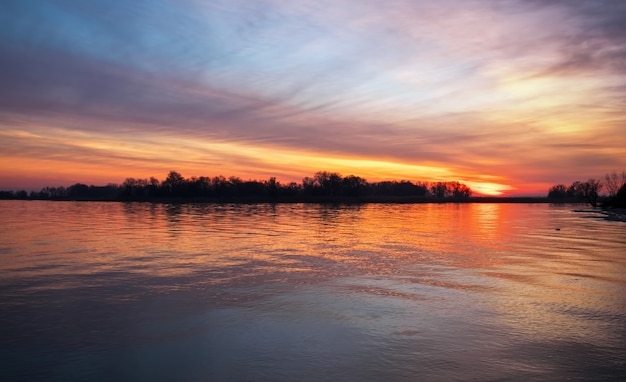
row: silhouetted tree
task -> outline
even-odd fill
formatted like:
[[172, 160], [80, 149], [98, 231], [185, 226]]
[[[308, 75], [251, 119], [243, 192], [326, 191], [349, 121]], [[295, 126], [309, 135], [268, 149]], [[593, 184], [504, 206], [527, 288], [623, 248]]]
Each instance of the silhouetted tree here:
[[617, 193], [626, 182], [626, 171], [622, 171], [622, 173], [618, 174], [614, 171], [610, 173], [605, 174], [603, 183], [608, 193], [608, 196], [611, 198], [615, 197]]
[[283, 187], [281, 187], [281, 194], [288, 197], [292, 197], [297, 195], [303, 192], [303, 186], [298, 184], [295, 182], [290, 182], [289, 184]]
[[265, 197], [269, 195], [268, 189], [265, 183], [254, 180], [247, 180], [249, 181], [244, 181], [238, 184], [235, 188], [236, 195], [247, 198], [252, 197]]
[[432, 195], [437, 198], [443, 198], [447, 196], [447, 194], [446, 196], [448, 190], [445, 182], [436, 182], [431, 185], [430, 190]]
[[170, 171], [166, 179], [162, 182], [161, 187], [167, 195], [172, 196], [180, 196], [185, 180], [183, 176], [179, 173], [175, 171]]
[[453, 182], [448, 182], [448, 187], [451, 193], [454, 198], [467, 198], [471, 196], [471, 189], [464, 184], [462, 184], [457, 181]]
[[550, 188], [547, 197], [553, 199], [563, 199], [567, 197], [568, 195], [566, 186], [562, 184], [558, 184]]
[[268, 181], [265, 182], [265, 186], [267, 190], [268, 194], [271, 198], [275, 198], [279, 196], [279, 192], [280, 184], [281, 183], [277, 182], [275, 177], [271, 177]]
[[[378, 197], [425, 197], [430, 189], [428, 183], [413, 183], [409, 181], [388, 181], [369, 183], [363, 178], [353, 175], [343, 177], [337, 172], [320, 171], [309, 177], [304, 177], [301, 184], [293, 182], [283, 185], [272, 176], [267, 181], [245, 180], [235, 176], [227, 178], [223, 176], [185, 178], [176, 171], [170, 171], [162, 182], [155, 178], [126, 178], [120, 186], [113, 184], [98, 186], [77, 183], [67, 187], [45, 187], [41, 191], [28, 194], [24, 191], [17, 192], [9, 191], [0, 191], [0, 198], [9, 199], [23, 198], [40, 199], [113, 200], [143, 200], [177, 198], [176, 199], [190, 198], [202, 200], [219, 200], [230, 199], [243, 200], [274, 199], [284, 197], [297, 200], [298, 197], [326, 200], [340, 198], [349, 198]], [[458, 182], [439, 182], [429, 185], [433, 196], [442, 197], [466, 198], [472, 194], [468, 186]], [[576, 191], [580, 188], [577, 184]]]
[[314, 176], [314, 189], [317, 189], [319, 194], [329, 196], [335, 196], [340, 194], [342, 180], [342, 176], [337, 173], [332, 173], [325, 171], [319, 171]]
[[191, 192], [194, 197], [206, 197], [210, 194], [211, 188], [211, 181], [209, 177], [202, 176], [198, 178], [192, 178], [190, 188], [191, 188]]
[[591, 178], [584, 182], [577, 181], [572, 184], [569, 189], [574, 193], [574, 195], [580, 199], [587, 201], [591, 206], [596, 207], [599, 194], [598, 194], [602, 186], [601, 181]]
[[71, 198], [82, 198], [88, 195], [89, 186], [79, 183], [74, 184], [68, 187], [68, 197]]
[[575, 181], [568, 187], [567, 192], [568, 197], [572, 197], [581, 198], [581, 195], [579, 190], [581, 189], [582, 182], [578, 181]]
[[159, 196], [159, 189], [160, 183], [158, 179], [154, 177], [150, 177], [148, 181], [147, 188], [147, 195], [151, 197], [155, 197]]
[[14, 191], [0, 191], [0, 199], [9, 200], [14, 200], [16, 199], [21, 200], [28, 199], [28, 193], [24, 190]]
[[611, 204], [613, 207], [626, 208], [626, 184], [625, 182], [616, 193], [614, 197], [611, 200]]
[[62, 187], [45, 187], [40, 193], [44, 198], [45, 199], [58, 199], [67, 197], [67, 190], [66, 188], [61, 186]]
[[211, 179], [211, 183], [212, 193], [214, 197], [224, 197], [228, 195], [230, 184], [225, 177], [220, 175], [221, 176], [216, 176]]
[[309, 177], [305, 177], [302, 179], [302, 183], [303, 193], [307, 196], [315, 195], [316, 193], [316, 182], [314, 178]]
[[148, 184], [148, 180], [144, 179], [127, 178], [122, 184], [120, 195], [123, 199], [142, 199], [146, 197], [146, 193]]
[[344, 178], [343, 178], [341, 187], [343, 196], [355, 197], [362, 194], [366, 191], [367, 185], [367, 181], [359, 176], [350, 175]]

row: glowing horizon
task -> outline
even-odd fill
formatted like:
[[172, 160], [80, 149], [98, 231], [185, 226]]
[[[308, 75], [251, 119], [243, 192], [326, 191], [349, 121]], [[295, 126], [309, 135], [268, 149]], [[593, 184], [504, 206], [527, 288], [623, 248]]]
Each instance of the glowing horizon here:
[[35, 189], [53, 185], [121, 183], [127, 177], [160, 179], [173, 169], [186, 177], [223, 175], [251, 179], [275, 177], [282, 182], [297, 181], [320, 170], [360, 176], [368, 180], [457, 181], [467, 184], [478, 195], [545, 195], [551, 185], [596, 177], [626, 168], [626, 75], [626, 4], [608, 1], [504, 2], [484, 0], [402, 1], [392, 4], [378, 0], [296, 1], [286, 3], [269, 0], [152, 2], [129, 5], [121, 1], [25, 1], [0, 3], [0, 75], [4, 82], [0, 90], [0, 189]]

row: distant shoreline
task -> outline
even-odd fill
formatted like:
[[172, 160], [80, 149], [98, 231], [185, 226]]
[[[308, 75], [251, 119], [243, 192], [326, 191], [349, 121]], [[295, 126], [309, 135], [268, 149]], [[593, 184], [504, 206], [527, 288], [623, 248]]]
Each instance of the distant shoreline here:
[[464, 204], [470, 203], [511, 204], [587, 204], [579, 199], [553, 199], [545, 197], [496, 197], [482, 196], [463, 198], [441, 198], [414, 196], [371, 196], [353, 197], [311, 196], [309, 197], [227, 197], [223, 198], [165, 197], [143, 198], [91, 198], [87, 197], [36, 199], [8, 199], [12, 200], [21, 200], [68, 201], [91, 202], [153, 203], [158, 204], [183, 204], [196, 203], [219, 204], [344, 204]]

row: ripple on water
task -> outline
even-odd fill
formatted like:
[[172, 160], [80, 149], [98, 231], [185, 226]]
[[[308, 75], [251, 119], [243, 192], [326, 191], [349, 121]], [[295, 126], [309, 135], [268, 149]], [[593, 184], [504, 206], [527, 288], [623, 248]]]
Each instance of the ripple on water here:
[[583, 219], [568, 206], [484, 204], [323, 206], [317, 205], [253, 205], [2, 202], [0, 244], [0, 364], [7, 379], [165, 380], [169, 379], [216, 380], [626, 380], [626, 299], [626, 226], [617, 222]]

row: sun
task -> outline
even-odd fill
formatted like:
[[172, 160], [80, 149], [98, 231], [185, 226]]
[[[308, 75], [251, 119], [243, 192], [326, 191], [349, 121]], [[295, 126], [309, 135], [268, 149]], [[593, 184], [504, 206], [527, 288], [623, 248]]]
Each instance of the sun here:
[[490, 196], [501, 196], [507, 191], [514, 189], [514, 188], [508, 185], [495, 183], [485, 182], [466, 182], [471, 188], [473, 192], [481, 195]]

